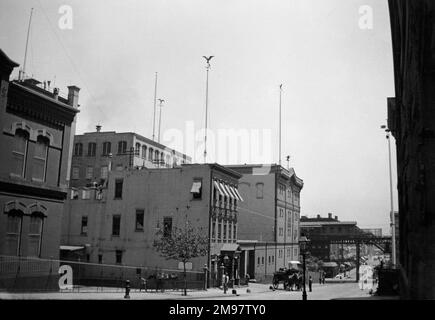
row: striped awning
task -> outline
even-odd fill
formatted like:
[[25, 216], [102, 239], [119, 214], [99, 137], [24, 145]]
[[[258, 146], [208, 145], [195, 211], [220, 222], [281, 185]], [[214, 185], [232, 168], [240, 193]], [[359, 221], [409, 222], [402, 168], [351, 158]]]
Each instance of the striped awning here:
[[219, 182], [219, 184], [221, 188], [221, 189], [226, 197], [230, 197], [229, 193], [228, 192], [225, 187], [224, 183]]
[[225, 195], [220, 186], [219, 181], [218, 183], [215, 179], [214, 181], [215, 189], [219, 191], [218, 192], [223, 198]]
[[237, 188], [233, 188], [235, 193], [236, 193], [236, 194], [240, 201], [244, 201], [239, 192]]

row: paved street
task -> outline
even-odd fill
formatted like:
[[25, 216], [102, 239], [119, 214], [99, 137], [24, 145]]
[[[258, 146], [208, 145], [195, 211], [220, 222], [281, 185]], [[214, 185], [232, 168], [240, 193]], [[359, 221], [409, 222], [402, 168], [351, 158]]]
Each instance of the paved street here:
[[[270, 290], [268, 284], [250, 284], [249, 288], [251, 292], [247, 294], [247, 287], [242, 287], [237, 289], [237, 295], [231, 294], [231, 289], [226, 295], [220, 289], [212, 288], [206, 291], [189, 291], [187, 296], [182, 296], [180, 291], [166, 291], [165, 293], [130, 291], [130, 300], [148, 300], [161, 299], [165, 300], [184, 299], [234, 300], [301, 300], [303, 292], [285, 291], [281, 288], [274, 291]], [[124, 291], [118, 289], [100, 292], [94, 290], [87, 292], [83, 288], [80, 292], [63, 292], [41, 293], [0, 293], [0, 299], [33, 299], [56, 300], [103, 300], [107, 299], [116, 300], [124, 300]], [[352, 299], [369, 299], [376, 298], [369, 295], [368, 290], [360, 290], [357, 283], [336, 283], [324, 285], [313, 284], [313, 292], [307, 292], [308, 300]]]

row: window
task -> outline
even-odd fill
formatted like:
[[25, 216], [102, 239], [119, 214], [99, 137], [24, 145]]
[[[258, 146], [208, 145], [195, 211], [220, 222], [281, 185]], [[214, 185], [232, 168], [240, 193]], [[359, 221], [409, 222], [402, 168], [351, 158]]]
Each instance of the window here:
[[160, 154], [158, 150], [155, 150], [154, 155], [154, 160], [155, 162], [159, 162], [159, 156]]
[[75, 199], [74, 200], [79, 198], [79, 194], [78, 190], [74, 189], [71, 189], [71, 199]]
[[106, 156], [110, 154], [111, 152], [111, 143], [109, 142], [104, 142], [103, 145], [103, 155], [107, 155]]
[[115, 199], [121, 199], [122, 197], [123, 185], [123, 181], [122, 179], [119, 179], [115, 180], [115, 196], [114, 194]]
[[88, 225], [88, 217], [86, 216], [82, 216], [81, 223], [81, 235], [87, 235]]
[[79, 179], [80, 175], [79, 172], [80, 174], [80, 168], [78, 167], [73, 167], [72, 170], [72, 179], [75, 180]]
[[82, 198], [83, 200], [87, 200], [90, 199], [90, 190], [86, 189], [83, 189], [82, 192]]
[[141, 210], [137, 209], [136, 212], [136, 218], [135, 227], [135, 231], [143, 231], [144, 229], [144, 210]]
[[271, 261], [271, 256], [268, 256], [268, 262], [270, 265]]
[[232, 232], [232, 224], [231, 222], [228, 226], [228, 242], [231, 242]]
[[296, 248], [294, 248], [294, 255], [295, 257], [298, 256], [298, 249]]
[[41, 241], [43, 221], [43, 216], [38, 213], [33, 213], [30, 217], [30, 221], [28, 239], [28, 253], [27, 251], [28, 256], [40, 257], [41, 245]]
[[257, 183], [256, 186], [256, 198], [259, 199], [263, 199], [263, 194], [264, 184], [262, 183]]
[[170, 155], [166, 155], [165, 160], [166, 167], [170, 167]]
[[94, 169], [92, 166], [88, 166], [86, 170], [86, 179], [93, 179], [93, 175]]
[[221, 242], [222, 236], [222, 224], [220, 221], [218, 224], [218, 241]]
[[274, 263], [274, 256], [272, 256], [272, 263]]
[[265, 257], [260, 258], [262, 259], [262, 263], [264, 266], [264, 261], [265, 263], [264, 258]]
[[33, 159], [33, 167], [32, 178], [41, 181], [45, 181], [46, 171], [48, 152], [49, 140], [42, 136], [38, 136], [35, 147], [35, 151]]
[[166, 237], [170, 237], [172, 233], [172, 217], [164, 217], [163, 222], [163, 236]]
[[75, 143], [74, 148], [74, 156], [82, 156], [83, 154], [83, 144], [81, 143]]
[[260, 257], [258, 257], [257, 259], [257, 263], [259, 266], [260, 262]]
[[119, 215], [114, 215], [112, 219], [112, 236], [119, 236], [120, 234], [120, 228], [121, 216]]
[[283, 210], [284, 209], [280, 208], [279, 212], [279, 216], [281, 219], [284, 215]]
[[281, 226], [279, 229], [279, 236], [283, 236], [283, 229]]
[[14, 256], [19, 255], [20, 246], [20, 242], [22, 226], [22, 213], [15, 210], [8, 214], [7, 220], [6, 239], [6, 255], [12, 255]]
[[233, 239], [235, 243], [237, 238], [237, 236], [236, 238], [237, 232], [237, 224], [234, 224], [233, 229]]
[[25, 177], [25, 167], [27, 154], [29, 135], [25, 130], [17, 129], [15, 134], [14, 143], [13, 158], [14, 168], [12, 173], [16, 175], [21, 177]]
[[88, 151], [87, 156], [92, 156], [92, 157], [96, 156], [96, 143], [92, 142], [91, 142], [89, 143], [88, 144]]
[[122, 251], [120, 250], [116, 250], [115, 254], [116, 256], [116, 264], [122, 264]]
[[101, 178], [103, 179], [107, 179], [108, 175], [108, 166], [102, 166], [101, 169]]
[[217, 222], [213, 221], [212, 226], [212, 239], [215, 240], [216, 234], [216, 223]]
[[127, 142], [125, 141], [119, 141], [118, 144], [118, 154], [125, 154], [127, 150]]
[[140, 156], [140, 147], [141, 149], [140, 143], [136, 143], [135, 146], [135, 155]]
[[202, 179], [194, 179], [190, 193], [191, 192], [193, 195], [193, 199], [201, 199], [202, 197]]
[[142, 147], [142, 158], [145, 159], [147, 158], [147, 147], [148, 146], [144, 145]]
[[149, 161], [153, 161], [154, 153], [154, 152], [153, 148], [149, 148], [148, 155], [148, 159]]
[[101, 264], [103, 263], [103, 258], [102, 254], [98, 254], [98, 263]]

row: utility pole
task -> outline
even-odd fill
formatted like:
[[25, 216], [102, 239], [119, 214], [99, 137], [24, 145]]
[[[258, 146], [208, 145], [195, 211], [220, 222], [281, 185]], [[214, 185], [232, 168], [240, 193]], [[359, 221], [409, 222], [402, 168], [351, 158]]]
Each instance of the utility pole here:
[[282, 84], [280, 84], [279, 89], [280, 89], [279, 102], [279, 166], [281, 166], [281, 110], [282, 92]]
[[155, 124], [156, 108], [156, 104], [157, 86], [157, 71], [155, 74], [155, 83], [154, 98], [153, 121], [153, 129], [152, 140], [155, 141]]
[[24, 80], [25, 74], [26, 64], [27, 58], [27, 54], [29, 38], [31, 28], [31, 24], [33, 12], [33, 8], [31, 8], [31, 10], [28, 27], [26, 42], [25, 51], [23, 67], [22, 72], [22, 78], [20, 77], [19, 76], [20, 80]]
[[208, 119], [208, 85], [209, 77], [210, 61], [214, 56], [208, 56], [210, 57], [203, 56], [203, 57], [206, 61], [207, 64], [206, 69], [206, 101], [205, 120], [205, 127], [204, 146], [204, 163], [208, 162], [207, 161], [207, 139]]

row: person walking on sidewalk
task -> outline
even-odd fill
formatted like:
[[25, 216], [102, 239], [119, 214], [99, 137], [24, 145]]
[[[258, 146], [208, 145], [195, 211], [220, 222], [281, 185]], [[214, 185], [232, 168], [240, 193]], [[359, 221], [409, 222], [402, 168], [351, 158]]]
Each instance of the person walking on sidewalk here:
[[223, 280], [223, 284], [224, 294], [226, 294], [228, 289], [229, 278], [228, 273], [225, 273]]
[[312, 281], [312, 276], [309, 276], [309, 292], [312, 292], [312, 285], [313, 279]]

